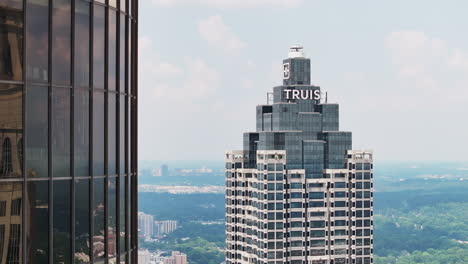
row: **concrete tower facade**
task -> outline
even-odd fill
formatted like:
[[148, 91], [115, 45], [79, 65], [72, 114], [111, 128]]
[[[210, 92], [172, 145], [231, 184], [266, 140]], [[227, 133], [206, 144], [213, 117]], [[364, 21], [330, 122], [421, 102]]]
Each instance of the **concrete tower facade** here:
[[283, 61], [283, 86], [273, 87], [273, 104], [257, 105], [256, 118], [256, 132], [244, 132], [244, 149], [240, 151], [226, 152], [226, 264], [250, 263], [273, 264], [318, 264], [373, 263], [373, 153], [369, 151], [360, 151], [352, 150], [352, 133], [339, 130], [339, 104], [329, 104], [323, 97], [319, 86], [311, 85], [310, 59], [305, 57], [301, 46], [293, 46], [290, 51], [288, 58]]

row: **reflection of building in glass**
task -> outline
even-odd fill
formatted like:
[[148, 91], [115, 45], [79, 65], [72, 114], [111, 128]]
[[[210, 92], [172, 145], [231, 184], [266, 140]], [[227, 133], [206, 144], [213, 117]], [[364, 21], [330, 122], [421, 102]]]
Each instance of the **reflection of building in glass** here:
[[77, 263], [136, 263], [137, 253], [136, 173], [137, 169], [136, 157], [137, 33], [137, 0], [98, 0], [94, 1], [78, 0], [1, 0], [0, 5], [0, 263]]
[[166, 220], [164, 221], [155, 221], [154, 224], [154, 233], [159, 236], [171, 233], [175, 231], [178, 227], [178, 225], [177, 221], [171, 220]]
[[274, 87], [273, 104], [257, 106], [257, 132], [244, 133], [244, 150], [226, 153], [226, 264], [248, 263], [337, 264], [353, 263], [362, 264], [373, 264], [373, 168], [372, 151], [352, 151], [352, 140], [350, 132], [339, 131], [339, 119], [338, 104], [330, 104], [311, 95], [320, 95], [320, 87], [311, 85], [310, 78], [310, 60], [303, 56], [302, 47], [295, 46], [290, 52], [289, 57], [284, 62], [284, 81], [282, 86]]
[[22, 257], [20, 249], [21, 243], [22, 215], [22, 183], [0, 183], [0, 263], [21, 263], [23, 258]]

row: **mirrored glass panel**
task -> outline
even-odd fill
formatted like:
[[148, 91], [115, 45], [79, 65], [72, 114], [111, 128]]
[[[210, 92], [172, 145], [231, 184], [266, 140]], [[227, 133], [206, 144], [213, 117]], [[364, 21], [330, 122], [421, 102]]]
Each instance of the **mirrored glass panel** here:
[[120, 234], [119, 243], [120, 251], [121, 253], [126, 251], [126, 223], [127, 215], [126, 196], [127, 198], [126, 179], [127, 177], [123, 176], [119, 176], [119, 203], [120, 209], [119, 207], [120, 213]]
[[27, 232], [26, 236], [27, 242], [27, 258], [26, 263], [45, 264], [49, 263], [49, 207], [48, 200], [49, 181], [29, 181], [27, 187], [27, 197], [28, 201], [26, 204], [26, 214]]
[[30, 178], [44, 177], [48, 177], [48, 99], [48, 88], [41, 86], [31, 86], [27, 88], [26, 99], [26, 124], [28, 128], [26, 147], [26, 176]]
[[108, 181], [108, 239], [108, 252], [107, 250], [110, 263], [114, 263], [117, 256], [117, 237], [118, 239], [117, 230], [117, 195], [116, 184], [117, 182], [115, 177], [110, 177]]
[[106, 245], [105, 240], [105, 210], [104, 187], [104, 178], [94, 179], [93, 182], [93, 198], [94, 196], [92, 212], [94, 224], [94, 231], [92, 239], [94, 260], [97, 261], [103, 260], [105, 257], [105, 249]]
[[[0, 227], [0, 263], [22, 263], [22, 256], [23, 249], [22, 244], [22, 216], [23, 196], [23, 183], [19, 182], [12, 182], [10, 183], [0, 183], [0, 203], [4, 205], [4, 210], [1, 218]], [[2, 261], [7, 259], [9, 262]]]
[[126, 88], [127, 88], [127, 93], [132, 94], [131, 87], [131, 82], [133, 77], [132, 74], [132, 51], [132, 43], [131, 39], [132, 33], [132, 29], [131, 24], [132, 26], [131, 20], [128, 20], [127, 23], [128, 31], [127, 46], [128, 51], [127, 54], [127, 71], [128, 69], [127, 80], [128, 84]]
[[1, 146], [0, 155], [0, 179], [7, 178], [18, 178], [22, 177], [23, 156], [23, 141], [22, 104], [23, 94], [21, 85], [5, 84], [0, 84], [0, 142]]
[[76, 264], [84, 264], [90, 262], [90, 199], [90, 194], [89, 185], [90, 181], [86, 179], [81, 179], [79, 180], [75, 180], [75, 222], [74, 220], [75, 228], [75, 246], [74, 259]]
[[119, 82], [120, 88], [120, 92], [125, 92], [126, 76], [125, 68], [126, 64], [125, 65], [126, 57], [125, 51], [126, 45], [126, 24], [125, 15], [121, 14], [120, 16], [119, 37], [119, 68], [120, 73], [119, 74], [120, 84]]
[[116, 62], [117, 52], [117, 41], [116, 37], [117, 33], [117, 20], [116, 13], [113, 9], [109, 9], [108, 20], [108, 75], [108, 90], [112, 90], [112, 91], [116, 90], [116, 78], [117, 66]]
[[71, 180], [59, 180], [57, 181], [53, 181], [53, 263], [67, 264], [71, 263], [71, 209]]
[[55, 0], [51, 2], [53, 6], [52, 15], [52, 80], [54, 84], [70, 85], [71, 55], [71, 0]]
[[104, 155], [105, 150], [104, 133], [105, 118], [104, 117], [105, 112], [104, 105], [104, 93], [98, 92], [94, 92], [93, 101], [93, 175], [100, 176], [104, 175], [104, 164], [105, 160]]
[[119, 2], [120, 8], [120, 10], [124, 12], [126, 11], [126, 0], [119, 0], [120, 4]]
[[52, 173], [53, 177], [70, 177], [70, 89], [66, 88], [52, 88], [52, 140]]
[[26, 37], [26, 55], [28, 59], [27, 64], [27, 79], [39, 82], [48, 82], [49, 36], [49, 0], [28, 0], [27, 3], [26, 20], [27, 24]]
[[117, 137], [117, 132], [118, 132], [116, 123], [117, 119], [116, 114], [116, 95], [113, 93], [109, 93], [108, 96], [108, 153], [108, 170], [107, 175], [113, 175], [117, 174], [116, 169], [117, 164], [116, 159], [117, 153], [116, 149], [117, 143], [116, 139]]
[[75, 176], [90, 176], [89, 167], [89, 90], [74, 89], [74, 164]]
[[4, 14], [0, 20], [0, 80], [23, 80], [23, 31], [24, 26], [23, 15], [23, 2], [20, 0], [0, 0], [0, 13]]
[[75, 3], [75, 23], [74, 56], [74, 71], [75, 73], [74, 78], [75, 86], [80, 87], [89, 87], [89, 77], [90, 65], [89, 61], [90, 51], [90, 3], [85, 1], [77, 0]]
[[99, 88], [104, 89], [105, 65], [105, 9], [103, 6], [95, 4], [94, 7], [93, 43], [93, 84], [94, 88]]
[[126, 173], [126, 161], [125, 163], [126, 155], [125, 151], [126, 137], [126, 128], [125, 124], [126, 116], [125, 107], [126, 103], [125, 98], [127, 98], [123, 95], [120, 95], [119, 109], [120, 113], [119, 120], [120, 118], [119, 124], [120, 128], [120, 140], [119, 144], [120, 152], [120, 174], [122, 174]]

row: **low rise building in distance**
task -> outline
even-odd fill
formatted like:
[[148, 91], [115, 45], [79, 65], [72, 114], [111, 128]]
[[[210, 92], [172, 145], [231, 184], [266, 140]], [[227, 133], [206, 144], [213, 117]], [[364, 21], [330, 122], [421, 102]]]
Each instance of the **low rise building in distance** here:
[[187, 264], [187, 255], [178, 251], [173, 251], [170, 257], [164, 260], [163, 264]]

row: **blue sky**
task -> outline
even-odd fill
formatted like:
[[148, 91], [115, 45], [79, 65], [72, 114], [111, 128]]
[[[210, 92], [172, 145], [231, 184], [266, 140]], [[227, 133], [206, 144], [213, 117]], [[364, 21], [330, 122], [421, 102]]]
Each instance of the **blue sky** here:
[[266, 94], [273, 86], [281, 84], [281, 63], [291, 45], [302, 44], [311, 61], [313, 82], [329, 93], [329, 102], [340, 103], [340, 129], [353, 132], [353, 149], [374, 149], [377, 160], [386, 161], [468, 161], [468, 35], [466, 31], [468, 27], [468, 1], [386, 1], [242, 0], [141, 0], [140, 4], [139, 59], [139, 111], [140, 115], [139, 140], [140, 160], [222, 160], [224, 151], [242, 148], [242, 132], [255, 130], [255, 105], [266, 103]]

